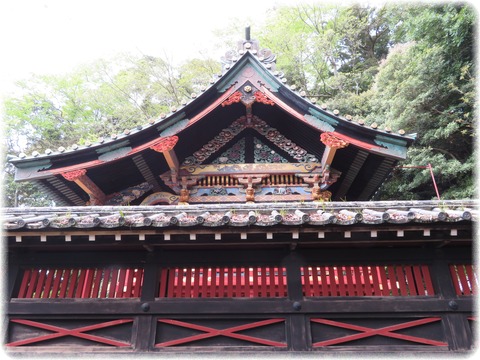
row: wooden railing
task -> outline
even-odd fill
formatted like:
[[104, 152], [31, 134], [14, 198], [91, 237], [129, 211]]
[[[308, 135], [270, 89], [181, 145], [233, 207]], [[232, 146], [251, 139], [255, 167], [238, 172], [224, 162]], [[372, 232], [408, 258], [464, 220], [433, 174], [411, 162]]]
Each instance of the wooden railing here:
[[[205, 351], [348, 351], [424, 352], [466, 351], [474, 347], [473, 327], [473, 295], [477, 292], [478, 284], [475, 269], [461, 252], [443, 253], [437, 258], [426, 251], [415, 255], [417, 261], [400, 261], [410, 255], [409, 250], [380, 253], [366, 250], [358, 250], [345, 255], [344, 251], [306, 250], [291, 253], [280, 250], [238, 250], [232, 251], [210, 251], [185, 253], [179, 250], [166, 253], [80, 254], [39, 254], [23, 263], [8, 262], [12, 269], [11, 298], [7, 307], [8, 327], [6, 345], [9, 352], [69, 352], [113, 353]], [[66, 267], [67, 259], [74, 259], [73, 263]]]

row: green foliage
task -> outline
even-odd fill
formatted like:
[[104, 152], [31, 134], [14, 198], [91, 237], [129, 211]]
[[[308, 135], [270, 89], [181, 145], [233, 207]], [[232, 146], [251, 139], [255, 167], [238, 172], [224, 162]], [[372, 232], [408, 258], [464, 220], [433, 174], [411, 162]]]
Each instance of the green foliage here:
[[[138, 58], [123, 54], [112, 61], [100, 60], [92, 64], [81, 66], [71, 73], [59, 75], [35, 75], [28, 79], [18, 83], [20, 94], [4, 100], [5, 152], [9, 154], [40, 152], [50, 149], [54, 150], [61, 146], [67, 148], [72, 145], [95, 141], [102, 137], [109, 137], [145, 123], [150, 119], [169, 112], [172, 106], [177, 106], [194, 92], [200, 92], [200, 85], [206, 85], [216, 72], [220, 72], [220, 64], [215, 66], [213, 60], [192, 60], [183, 65], [181, 69], [164, 59], [145, 56]], [[41, 193], [34, 194], [34, 187], [27, 184], [17, 184], [13, 182], [13, 170], [5, 163], [4, 171], [5, 204], [12, 206], [20, 203], [26, 205], [42, 204], [44, 200]]]

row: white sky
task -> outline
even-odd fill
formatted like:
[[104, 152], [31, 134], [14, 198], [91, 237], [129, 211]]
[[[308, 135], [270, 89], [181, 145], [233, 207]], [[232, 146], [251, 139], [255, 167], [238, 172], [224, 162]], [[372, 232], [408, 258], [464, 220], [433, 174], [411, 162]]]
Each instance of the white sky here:
[[[216, 0], [30, 0], [0, 0], [0, 93], [10, 90], [14, 81], [26, 78], [32, 73], [42, 74], [67, 72], [77, 66], [101, 58], [110, 57], [121, 52], [142, 53], [155, 56], [162, 56], [166, 54], [173, 60], [182, 60], [197, 57], [200, 50], [208, 49], [212, 46], [213, 30], [225, 28], [233, 19], [240, 20], [242, 30], [250, 23], [246, 20], [256, 20], [251, 25], [252, 38], [255, 38], [255, 22], [261, 22], [269, 9], [280, 4], [295, 4], [296, 0], [244, 0], [238, 1]], [[244, 36], [243, 32], [238, 35], [239, 40]]]

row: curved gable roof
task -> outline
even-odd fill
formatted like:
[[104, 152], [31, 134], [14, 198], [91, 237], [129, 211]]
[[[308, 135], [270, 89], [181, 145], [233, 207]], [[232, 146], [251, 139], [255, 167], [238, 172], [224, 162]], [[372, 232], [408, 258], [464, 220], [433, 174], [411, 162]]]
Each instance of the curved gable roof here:
[[[336, 152], [331, 166], [343, 174], [341, 179], [332, 188], [334, 199], [365, 200], [370, 198], [398, 160], [405, 159], [407, 147], [414, 141], [413, 137], [374, 128], [352, 120], [351, 116], [340, 116], [336, 110], [332, 112], [313, 103], [303, 93], [299, 93], [287, 85], [282, 73], [274, 69], [274, 57], [268, 52], [256, 50], [254, 42], [244, 41], [238, 57], [230, 56], [224, 68], [224, 73], [200, 94], [193, 96], [190, 102], [177, 109], [173, 108], [168, 115], [163, 115], [144, 126], [140, 126], [108, 139], [102, 139], [96, 143], [54, 152], [48, 150], [44, 155], [20, 156], [9, 161], [16, 167], [16, 181], [34, 181], [55, 197], [60, 204], [84, 205], [91, 195], [91, 189], [110, 197], [114, 194], [143, 185], [147, 191], [169, 191], [160, 178], [176, 161], [176, 166], [210, 142], [235, 121], [244, 116], [250, 119], [255, 116], [319, 159], [326, 157], [327, 146], [320, 139], [321, 135], [327, 133], [350, 146]], [[65, 174], [85, 170], [91, 183], [90, 192], [77, 182], [65, 178]], [[175, 137], [174, 155], [167, 156], [157, 149], [164, 147], [167, 140]]]

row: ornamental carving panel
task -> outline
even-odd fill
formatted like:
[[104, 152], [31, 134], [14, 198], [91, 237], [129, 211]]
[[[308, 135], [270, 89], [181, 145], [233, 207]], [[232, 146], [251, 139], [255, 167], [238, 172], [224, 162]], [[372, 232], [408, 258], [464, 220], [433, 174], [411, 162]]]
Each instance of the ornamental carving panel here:
[[307, 153], [307, 151], [285, 137], [276, 129], [272, 127], [256, 116], [252, 116], [250, 123], [245, 115], [233, 122], [229, 127], [224, 129], [210, 141], [191, 156], [187, 157], [181, 165], [184, 166], [198, 165], [202, 163], [221, 148], [229, 142], [242, 131], [248, 127], [253, 129], [266, 138], [275, 145], [279, 147], [298, 162], [318, 162], [318, 159], [312, 154]]

